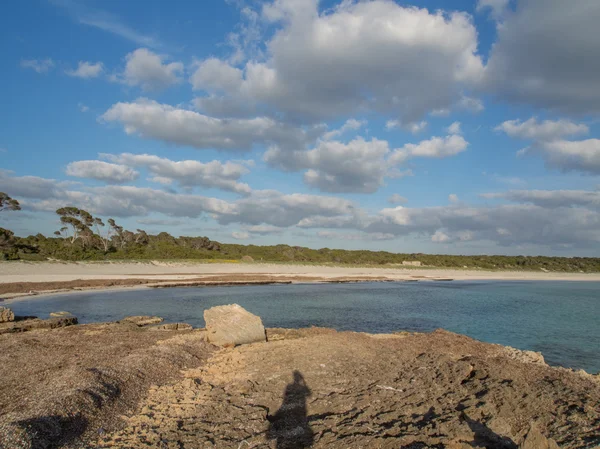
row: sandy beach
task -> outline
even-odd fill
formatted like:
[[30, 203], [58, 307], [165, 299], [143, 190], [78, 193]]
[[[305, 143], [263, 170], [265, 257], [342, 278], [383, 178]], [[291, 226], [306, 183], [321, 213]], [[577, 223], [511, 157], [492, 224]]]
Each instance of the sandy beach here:
[[184, 285], [213, 285], [237, 283], [247, 284], [258, 283], [396, 281], [504, 280], [509, 281], [600, 281], [600, 273], [565, 273], [518, 271], [495, 271], [430, 268], [387, 267], [381, 268], [359, 266], [355, 267], [256, 263], [208, 263], [151, 261], [147, 262], [108, 262], [104, 263], [74, 262], [0, 262], [0, 294], [4, 299], [47, 293], [87, 289], [171, 286]]

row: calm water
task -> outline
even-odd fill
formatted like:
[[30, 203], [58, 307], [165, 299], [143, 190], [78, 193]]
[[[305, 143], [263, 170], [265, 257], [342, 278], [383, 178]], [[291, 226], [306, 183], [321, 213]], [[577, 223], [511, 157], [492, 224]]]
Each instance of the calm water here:
[[167, 322], [183, 321], [198, 327], [204, 327], [203, 310], [218, 305], [235, 303], [260, 316], [267, 327], [304, 327], [313, 325], [345, 330], [373, 332], [389, 332], [398, 330], [427, 331], [442, 328], [467, 335], [480, 340], [542, 352], [549, 364], [580, 368], [593, 373], [600, 371], [600, 282], [447, 282], [334, 284], [316, 285], [286, 285], [196, 288], [149, 289], [114, 292], [90, 292], [19, 301], [9, 304], [16, 314], [45, 317], [52, 311], [66, 310], [76, 315], [82, 323], [117, 320], [129, 315], [156, 315], [164, 317]]

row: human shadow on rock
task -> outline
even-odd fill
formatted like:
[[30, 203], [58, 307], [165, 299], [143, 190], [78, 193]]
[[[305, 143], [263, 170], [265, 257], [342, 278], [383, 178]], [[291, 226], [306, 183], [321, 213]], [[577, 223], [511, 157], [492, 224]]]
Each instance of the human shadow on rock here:
[[293, 382], [287, 385], [285, 389], [282, 404], [275, 414], [266, 416], [270, 423], [267, 438], [276, 440], [276, 449], [301, 449], [310, 447], [313, 443], [313, 432], [309, 424], [307, 413], [307, 398], [311, 395], [311, 391], [307, 385], [303, 375], [298, 371], [293, 371]]

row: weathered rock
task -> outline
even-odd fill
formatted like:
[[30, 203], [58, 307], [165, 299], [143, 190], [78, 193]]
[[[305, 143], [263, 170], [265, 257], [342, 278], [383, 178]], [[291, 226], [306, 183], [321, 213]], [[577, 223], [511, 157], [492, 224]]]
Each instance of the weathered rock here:
[[36, 319], [31, 319], [7, 323], [0, 325], [0, 334], [21, 332], [25, 332], [33, 330], [46, 329], [52, 329], [74, 325], [78, 324], [78, 319], [72, 315], [71, 317], [55, 318], [51, 318], [46, 320]]
[[5, 322], [10, 322], [14, 321], [14, 314], [11, 309], [3, 307], [0, 307], [0, 323]]
[[129, 316], [118, 322], [125, 323], [132, 323], [138, 326], [144, 326], [154, 324], [158, 324], [162, 322], [163, 318], [155, 316]]
[[165, 330], [192, 330], [193, 328], [190, 324], [186, 323], [167, 323], [163, 324], [149, 327], [148, 330], [154, 331]]
[[519, 445], [519, 449], [559, 449], [559, 447], [555, 440], [547, 438], [543, 435], [535, 424], [531, 424], [531, 426], [523, 442]]
[[60, 318], [65, 317], [71, 317], [75, 316], [71, 313], [66, 311], [61, 311], [57, 312], [52, 312], [50, 313], [50, 317]]
[[218, 306], [204, 311], [204, 317], [208, 334], [208, 341], [216, 345], [223, 346], [233, 346], [250, 343], [266, 341], [266, 333], [261, 318], [247, 311], [236, 303], [232, 305]]

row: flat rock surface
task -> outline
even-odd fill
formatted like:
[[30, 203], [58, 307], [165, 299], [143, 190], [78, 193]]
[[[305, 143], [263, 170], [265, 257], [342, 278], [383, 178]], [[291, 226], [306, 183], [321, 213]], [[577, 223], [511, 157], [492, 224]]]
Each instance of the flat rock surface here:
[[101, 437], [95, 447], [107, 448], [159, 447], [164, 448], [354, 448], [466, 448], [479, 447], [513, 449], [524, 443], [533, 422], [544, 439], [532, 434], [528, 443], [553, 438], [561, 448], [595, 447], [600, 441], [600, 384], [597, 377], [548, 366], [532, 354], [483, 343], [452, 333], [372, 335], [319, 329], [269, 331], [269, 343], [246, 345], [218, 351], [201, 368], [184, 371], [185, 379], [172, 384], [152, 388], [138, 412], [128, 417], [125, 429]]
[[202, 332], [165, 330], [161, 332], [152, 332], [130, 323], [106, 323], [74, 326], [0, 335], [0, 449], [59, 448], [88, 448], [87, 440], [97, 438], [99, 434], [120, 428], [124, 424], [120, 416], [125, 413], [135, 413], [141, 400], [145, 397], [151, 385], [161, 385], [181, 378], [181, 369], [200, 366], [214, 348], [206, 343]]
[[206, 323], [207, 337], [209, 342], [219, 346], [234, 346], [244, 344], [259, 342], [266, 342], [266, 337], [265, 330], [261, 318], [249, 312], [242, 307], [236, 304], [231, 305], [217, 306], [204, 311], [204, 318]]
[[138, 326], [144, 326], [161, 323], [164, 319], [162, 317], [154, 316], [129, 316], [119, 321], [126, 323], [130, 323], [134, 324]]

